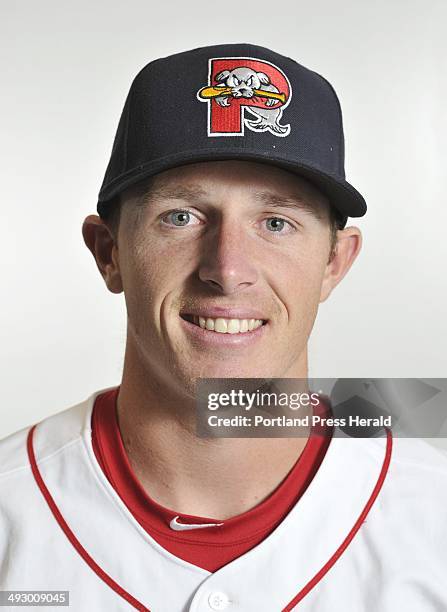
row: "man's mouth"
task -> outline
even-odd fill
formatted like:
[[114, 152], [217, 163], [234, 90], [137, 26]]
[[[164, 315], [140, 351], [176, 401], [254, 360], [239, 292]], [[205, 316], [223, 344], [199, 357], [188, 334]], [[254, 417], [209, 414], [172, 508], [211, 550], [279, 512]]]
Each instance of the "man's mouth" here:
[[250, 332], [266, 324], [266, 320], [253, 318], [249, 319], [227, 318], [217, 317], [219, 318], [203, 317], [198, 315], [184, 314], [179, 315], [185, 320], [207, 330], [222, 334], [240, 334]]

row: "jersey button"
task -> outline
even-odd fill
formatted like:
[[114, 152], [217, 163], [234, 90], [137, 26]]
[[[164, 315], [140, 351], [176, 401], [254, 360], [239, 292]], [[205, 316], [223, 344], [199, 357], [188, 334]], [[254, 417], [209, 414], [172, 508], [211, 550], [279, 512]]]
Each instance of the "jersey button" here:
[[216, 611], [225, 610], [229, 606], [230, 602], [229, 598], [225, 593], [219, 592], [214, 592], [209, 595], [208, 602], [211, 609]]

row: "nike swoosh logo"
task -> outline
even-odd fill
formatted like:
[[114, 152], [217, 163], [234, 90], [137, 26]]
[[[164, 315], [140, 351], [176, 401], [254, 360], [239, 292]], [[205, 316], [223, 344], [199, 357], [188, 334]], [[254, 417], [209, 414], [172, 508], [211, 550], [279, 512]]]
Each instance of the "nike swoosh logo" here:
[[182, 531], [207, 528], [211, 527], [215, 527], [223, 525], [223, 523], [217, 523], [195, 524], [186, 524], [178, 522], [179, 516], [175, 516], [170, 522], [170, 528], [176, 531]]

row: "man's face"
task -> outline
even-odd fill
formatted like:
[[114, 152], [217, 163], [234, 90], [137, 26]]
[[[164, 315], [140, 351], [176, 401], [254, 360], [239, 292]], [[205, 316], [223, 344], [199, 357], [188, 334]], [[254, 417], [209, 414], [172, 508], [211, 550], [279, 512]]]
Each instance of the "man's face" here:
[[328, 271], [330, 246], [329, 204], [324, 196], [305, 180], [276, 167], [252, 162], [224, 161], [200, 163], [176, 168], [157, 175], [150, 197], [143, 206], [130, 197], [123, 205], [115, 257], [125, 295], [128, 315], [128, 341], [148, 375], [189, 395], [194, 393], [194, 381], [199, 377], [294, 377], [306, 375], [307, 358], [306, 347], [320, 301], [325, 299], [334, 285]]

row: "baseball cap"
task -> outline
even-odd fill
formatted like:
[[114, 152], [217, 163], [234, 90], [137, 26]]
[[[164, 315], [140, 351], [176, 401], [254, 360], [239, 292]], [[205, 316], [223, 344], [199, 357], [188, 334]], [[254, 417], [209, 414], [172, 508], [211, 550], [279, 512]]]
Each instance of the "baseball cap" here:
[[289, 58], [264, 47], [244, 43], [212, 45], [182, 52], [152, 61], [139, 72], [133, 81], [122, 112], [108, 165], [98, 199], [97, 212], [102, 215], [112, 200], [124, 190], [150, 176], [174, 167], [197, 162], [227, 160], [244, 160], [272, 164], [305, 178], [324, 193], [346, 223], [347, 217], [360, 217], [366, 213], [366, 203], [361, 194], [345, 179], [344, 160], [344, 139], [341, 108], [336, 94], [330, 83], [320, 75]]

